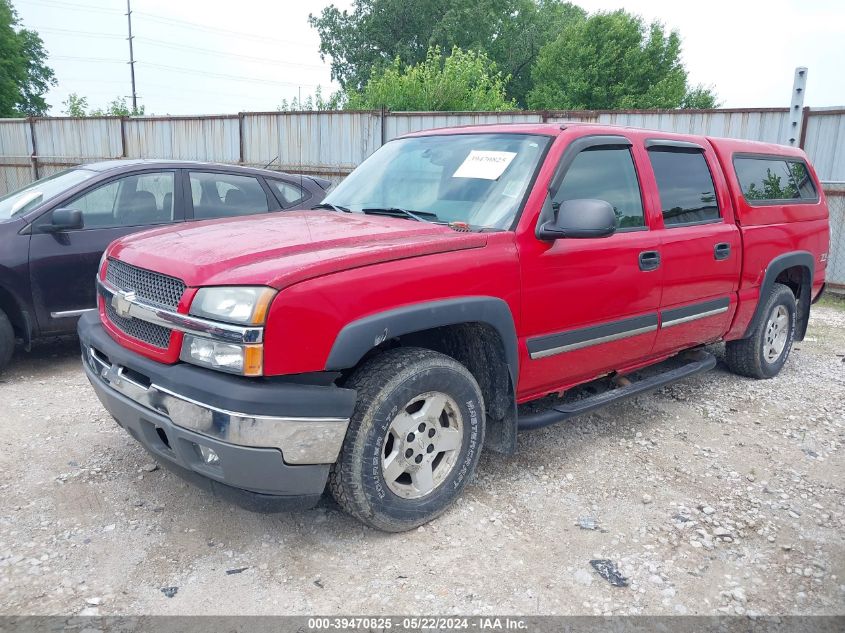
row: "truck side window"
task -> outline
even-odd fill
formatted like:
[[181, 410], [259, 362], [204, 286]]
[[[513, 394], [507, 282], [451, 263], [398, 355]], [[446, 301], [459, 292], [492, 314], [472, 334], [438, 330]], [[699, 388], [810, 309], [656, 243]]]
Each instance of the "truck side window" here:
[[664, 223], [667, 228], [671, 226], [711, 222], [719, 220], [720, 216], [715, 190], [715, 186], [702, 151], [671, 147], [655, 147], [648, 150], [649, 156], [658, 186]]
[[554, 195], [553, 202], [558, 203], [569, 200], [580, 199], [597, 199], [606, 201], [612, 206], [617, 217], [619, 229], [645, 227], [643, 207], [639, 185], [631, 153], [628, 147], [600, 147], [586, 149], [577, 155], [568, 169], [558, 190]]
[[818, 196], [814, 184], [804, 163], [800, 161], [762, 157], [736, 157], [734, 161], [734, 167], [741, 187], [746, 200], [753, 205], [755, 201], [765, 201], [780, 200], [785, 201], [798, 199], [815, 201]]

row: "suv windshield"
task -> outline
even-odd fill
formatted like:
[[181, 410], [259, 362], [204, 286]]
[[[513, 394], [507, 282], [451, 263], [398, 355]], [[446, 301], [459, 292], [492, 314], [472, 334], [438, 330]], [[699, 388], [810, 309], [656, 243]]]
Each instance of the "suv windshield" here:
[[44, 202], [58, 195], [75, 185], [94, 176], [96, 172], [83, 169], [69, 169], [39, 180], [23, 188], [0, 197], [0, 222], [23, 214], [33, 209]]
[[474, 228], [509, 229], [516, 215], [549, 140], [543, 136], [501, 133], [497, 134], [459, 134], [405, 138], [387, 143], [366, 160], [325, 199], [324, 203], [363, 213], [379, 213], [443, 223], [465, 223]]

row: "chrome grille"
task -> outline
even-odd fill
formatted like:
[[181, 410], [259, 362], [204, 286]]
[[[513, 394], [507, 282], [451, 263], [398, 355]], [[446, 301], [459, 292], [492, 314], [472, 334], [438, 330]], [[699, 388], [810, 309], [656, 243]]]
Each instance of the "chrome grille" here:
[[132, 266], [119, 260], [109, 259], [106, 274], [107, 281], [113, 286], [124, 291], [133, 290], [138, 298], [162, 307], [175, 310], [185, 290], [185, 285], [181, 280], [162, 274]]
[[[117, 289], [124, 291], [134, 291], [136, 297], [161, 308], [176, 310], [186, 287], [181, 280], [155, 272], [135, 267], [115, 259], [109, 259], [106, 271], [106, 280]], [[119, 329], [129, 336], [161, 349], [168, 349], [172, 331], [168, 328], [139, 319], [119, 315], [108, 301], [105, 306], [108, 319]]]
[[105, 306], [107, 315], [110, 321], [118, 328], [129, 336], [142, 341], [159, 348], [166, 350], [169, 346], [171, 333], [170, 329], [149, 322], [134, 318], [125, 318], [118, 315], [110, 303], [106, 302]]

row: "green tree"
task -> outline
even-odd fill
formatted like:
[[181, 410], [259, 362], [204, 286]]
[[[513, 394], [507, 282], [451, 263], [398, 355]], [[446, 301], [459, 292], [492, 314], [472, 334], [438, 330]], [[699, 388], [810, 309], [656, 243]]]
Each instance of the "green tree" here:
[[132, 109], [127, 103], [126, 97], [116, 97], [104, 108], [100, 108], [90, 111], [89, 116], [143, 116], [145, 113], [145, 106], [141, 105], [136, 109]]
[[300, 101], [300, 97], [294, 97], [289, 103], [287, 99], [283, 99], [277, 110], [281, 112], [288, 111], [322, 111], [339, 110], [343, 108], [345, 100], [343, 92], [339, 91], [332, 94], [328, 97], [324, 97], [322, 93], [322, 87], [318, 85], [313, 96], [309, 95]]
[[20, 21], [16, 12], [9, 0], [0, 0], [0, 117], [43, 116], [50, 109], [43, 97], [52, 85], [56, 84], [54, 73], [46, 64], [47, 55], [40, 37], [36, 32], [19, 27]]
[[79, 96], [77, 93], [70, 93], [65, 101], [61, 102], [64, 107], [64, 112], [67, 116], [76, 117], [82, 117], [87, 116], [88, 102], [86, 97]]
[[583, 20], [569, 23], [556, 39], [540, 51], [532, 73], [534, 86], [528, 96], [529, 106], [539, 109], [610, 109], [645, 108], [714, 107], [717, 100], [712, 91], [700, 86], [690, 88], [687, 81], [687, 73], [680, 60], [681, 41], [677, 30], [666, 34], [662, 25], [656, 21], [647, 26], [640, 17], [619, 10], [611, 13], [597, 13]]
[[348, 92], [347, 109], [375, 109], [383, 106], [394, 111], [499, 111], [516, 109], [515, 102], [506, 98], [505, 87], [507, 79], [484, 53], [453, 48], [451, 54], [444, 58], [438, 46], [431, 46], [424, 62], [411, 66], [404, 66], [398, 57], [388, 67], [374, 71], [370, 79], [362, 90]]
[[425, 61], [432, 46], [437, 46], [445, 54], [456, 46], [464, 50], [483, 51], [511, 80], [507, 87], [509, 96], [523, 106], [531, 81], [530, 70], [543, 45], [555, 38], [570, 22], [583, 20], [585, 14], [583, 10], [569, 3], [555, 0], [391, 0], [355, 0], [352, 11], [341, 10], [333, 5], [324, 8], [319, 16], [311, 15], [308, 20], [320, 35], [320, 51], [323, 58], [331, 57], [332, 76], [345, 90], [357, 91], [362, 90], [374, 72], [391, 66], [398, 57], [402, 65], [411, 66]]
[[126, 97], [117, 97], [110, 102], [107, 106], [90, 110], [88, 108], [88, 99], [75, 93], [70, 93], [65, 101], [63, 101], [64, 111], [66, 115], [76, 117], [129, 116], [142, 116], [146, 113], [143, 105], [134, 110], [127, 104]]

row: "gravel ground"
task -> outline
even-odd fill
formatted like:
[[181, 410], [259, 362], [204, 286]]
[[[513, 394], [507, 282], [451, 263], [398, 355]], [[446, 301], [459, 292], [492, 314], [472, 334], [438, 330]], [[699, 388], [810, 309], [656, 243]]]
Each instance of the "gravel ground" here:
[[[389, 535], [368, 530], [327, 501], [309, 512], [275, 515], [252, 514], [215, 499], [162, 470], [104, 413], [82, 373], [76, 340], [53, 341], [18, 357], [0, 382], [0, 614], [502, 614], [845, 614], [845, 309], [827, 306], [815, 308], [807, 339], [797, 345], [781, 376], [767, 382], [734, 377], [721, 365], [712, 372], [565, 424], [522, 435], [516, 456], [483, 455], [478, 476], [451, 510], [429, 525], [407, 534]], [[593, 559], [610, 559], [630, 584], [615, 588], [589, 565]]]

